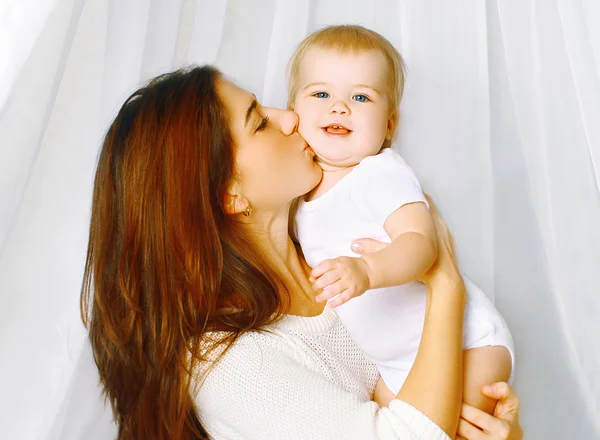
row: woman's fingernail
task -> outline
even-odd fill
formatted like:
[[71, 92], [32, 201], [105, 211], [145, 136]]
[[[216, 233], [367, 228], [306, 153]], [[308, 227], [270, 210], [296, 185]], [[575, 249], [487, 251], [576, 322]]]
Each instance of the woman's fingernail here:
[[352, 243], [351, 248], [353, 252], [357, 253], [361, 253], [363, 252], [363, 248], [362, 244], [358, 243]]

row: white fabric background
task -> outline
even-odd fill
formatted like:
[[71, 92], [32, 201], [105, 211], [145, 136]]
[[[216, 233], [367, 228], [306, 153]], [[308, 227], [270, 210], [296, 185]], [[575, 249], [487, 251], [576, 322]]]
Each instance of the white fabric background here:
[[284, 70], [293, 47], [310, 31], [329, 23], [359, 23], [381, 32], [398, 47], [408, 63], [409, 71], [397, 145], [441, 208], [456, 237], [463, 270], [492, 297], [512, 329], [518, 352], [516, 387], [522, 399], [522, 423], [529, 439], [600, 439], [600, 186], [600, 2], [596, 0], [370, 0], [227, 0], [1, 0], [0, 13], [0, 439], [110, 439], [115, 431], [100, 398], [96, 373], [78, 310], [89, 218], [93, 172], [100, 139], [117, 108], [143, 80], [188, 63], [213, 63], [269, 105], [285, 105]]

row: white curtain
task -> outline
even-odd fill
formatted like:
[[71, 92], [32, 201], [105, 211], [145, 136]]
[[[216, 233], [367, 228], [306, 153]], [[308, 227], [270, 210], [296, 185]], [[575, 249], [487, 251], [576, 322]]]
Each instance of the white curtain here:
[[297, 0], [2, 0], [0, 14], [0, 439], [111, 439], [116, 432], [97, 385], [97, 376], [78, 310], [88, 228], [94, 167], [103, 132], [125, 97], [146, 79], [189, 63], [213, 63], [268, 105], [285, 106], [285, 65], [295, 45], [310, 32], [329, 23], [359, 23], [378, 31], [395, 44], [407, 61], [409, 70], [396, 149], [403, 153], [441, 209], [455, 235], [463, 270], [491, 296], [512, 330], [517, 348], [516, 387], [522, 399], [522, 422], [528, 439], [600, 439], [600, 63], [600, 2], [596, 0]]

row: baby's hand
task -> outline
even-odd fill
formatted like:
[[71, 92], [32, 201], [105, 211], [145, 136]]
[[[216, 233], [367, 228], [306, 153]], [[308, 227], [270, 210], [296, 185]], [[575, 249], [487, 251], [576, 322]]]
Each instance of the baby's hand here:
[[335, 259], [326, 260], [322, 262], [314, 268], [309, 279], [315, 290], [325, 289], [315, 298], [319, 302], [326, 301], [334, 297], [339, 294], [340, 295], [329, 303], [329, 307], [336, 307], [355, 297], [360, 295], [370, 288], [369, 267], [365, 260], [361, 258], [344, 257], [340, 257]]

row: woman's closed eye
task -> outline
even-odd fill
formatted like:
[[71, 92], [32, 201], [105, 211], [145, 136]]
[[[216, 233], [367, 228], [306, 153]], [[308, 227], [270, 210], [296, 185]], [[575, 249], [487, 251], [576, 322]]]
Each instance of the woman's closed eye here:
[[366, 102], [370, 101], [370, 98], [363, 94], [355, 94], [352, 99], [359, 102]]
[[263, 130], [267, 127], [269, 119], [269, 116], [265, 116], [265, 117], [261, 119], [261, 121], [256, 130], [256, 132], [262, 131]]

